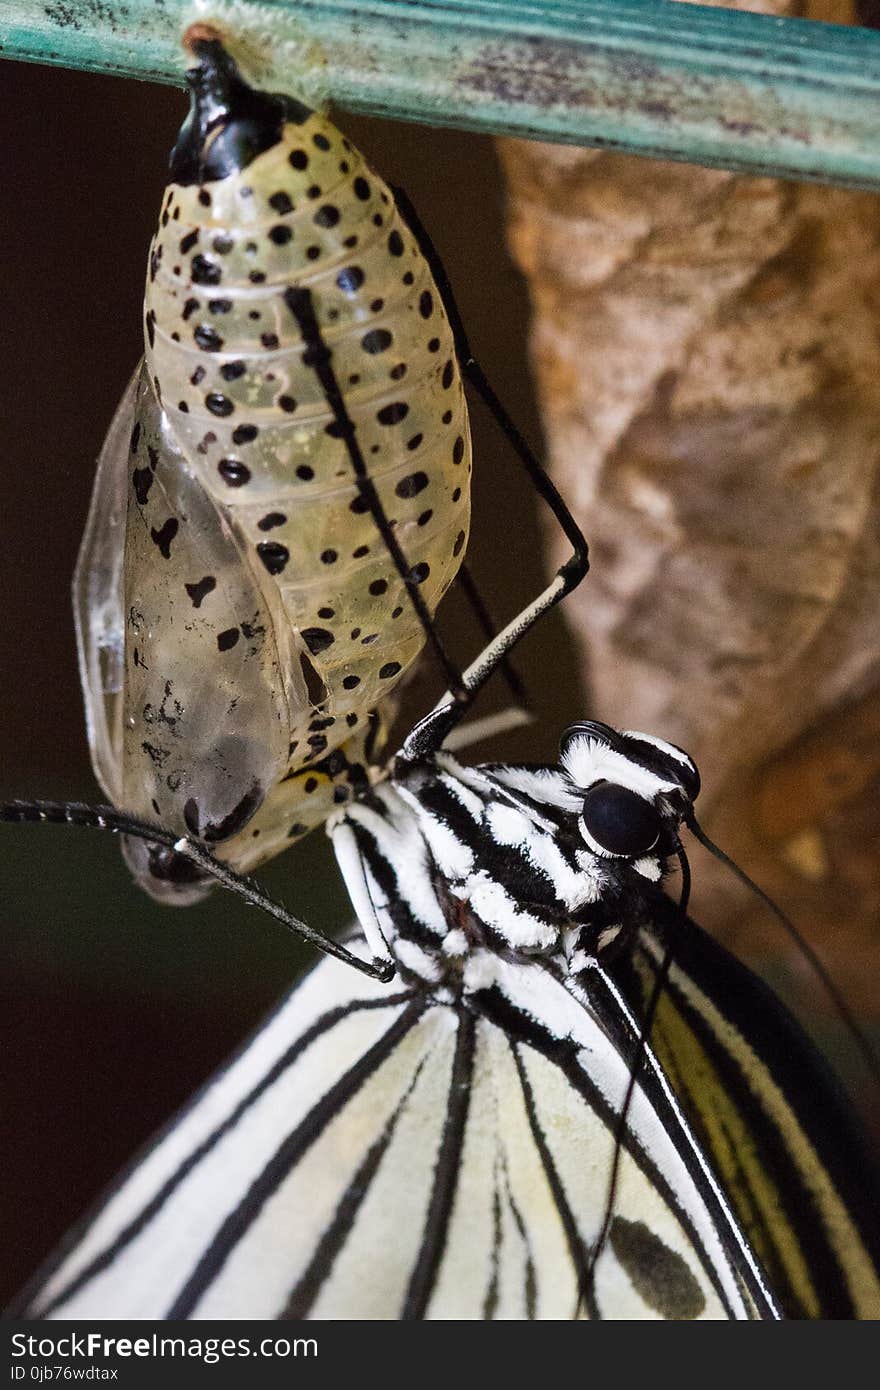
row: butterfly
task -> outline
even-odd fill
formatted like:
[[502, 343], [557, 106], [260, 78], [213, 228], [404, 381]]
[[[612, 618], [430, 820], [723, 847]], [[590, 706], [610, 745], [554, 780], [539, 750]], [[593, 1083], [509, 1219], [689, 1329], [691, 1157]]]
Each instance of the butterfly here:
[[[361, 978], [337, 960], [323, 961], [133, 1167], [26, 1295], [22, 1309], [35, 1317], [262, 1318], [868, 1318], [880, 1315], [878, 1190], [869, 1154], [844, 1101], [805, 1036], [766, 987], [682, 914], [662, 888], [699, 785], [694, 763], [672, 744], [587, 721], [564, 734], [558, 766], [463, 765], [434, 741], [449, 719], [442, 708], [412, 731], [386, 780], [339, 812], [329, 830], [362, 930], [349, 947], [374, 960], [386, 951], [397, 971], [391, 984]], [[669, 943], [674, 952], [647, 1042], [641, 1032]], [[616, 1125], [629, 1090], [625, 1128]]]

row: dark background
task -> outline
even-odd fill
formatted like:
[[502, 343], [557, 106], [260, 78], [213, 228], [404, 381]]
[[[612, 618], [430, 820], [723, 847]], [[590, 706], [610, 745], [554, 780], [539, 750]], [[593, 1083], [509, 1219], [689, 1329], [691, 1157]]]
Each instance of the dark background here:
[[[0, 426], [2, 525], [0, 550], [0, 796], [96, 799], [85, 739], [68, 587], [88, 505], [95, 459], [121, 392], [141, 351], [141, 306], [146, 253], [164, 186], [167, 155], [187, 105], [174, 89], [6, 62], [0, 123], [3, 189], [0, 370], [5, 408]], [[132, 887], [113, 838], [71, 829], [2, 826], [0, 855], [2, 1060], [2, 1186], [0, 1198], [0, 1304], [12, 1293], [119, 1167], [248, 1031], [293, 979], [308, 957], [281, 929], [219, 893], [194, 910], [160, 909]], [[504, 253], [501, 182], [490, 141], [472, 136], [342, 117], [343, 126], [386, 179], [405, 186], [444, 258], [475, 347], [499, 392], [536, 445], [541, 437], [526, 364], [526, 291]], [[470, 561], [481, 588], [499, 617], [509, 616], [538, 589], [543, 574], [535, 509], [503, 440], [475, 409], [475, 516]], [[488, 753], [552, 758], [560, 728], [586, 708], [558, 618], [552, 618], [528, 645], [521, 660], [540, 716], [535, 728], [488, 749]], [[301, 916], [325, 930], [343, 925], [351, 916], [324, 836], [318, 831], [264, 872], [268, 887]], [[403, 695], [404, 725], [426, 709], [436, 683], [422, 676]], [[461, 658], [474, 651], [474, 635], [453, 614], [453, 640]]]

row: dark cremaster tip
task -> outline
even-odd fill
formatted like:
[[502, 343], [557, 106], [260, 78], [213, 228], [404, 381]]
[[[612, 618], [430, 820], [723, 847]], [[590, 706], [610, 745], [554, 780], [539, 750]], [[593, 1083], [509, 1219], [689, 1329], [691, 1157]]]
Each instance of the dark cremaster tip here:
[[123, 834], [121, 841], [123, 856], [139, 885], [152, 897], [158, 901], [172, 906], [187, 906], [203, 900], [214, 886], [214, 880], [190, 857], [165, 846], [147, 842], [142, 839]]
[[180, 887], [188, 887], [195, 884], [210, 882], [209, 876], [190, 857], [161, 845], [150, 845], [149, 850], [149, 867], [152, 877], [157, 881]]
[[194, 185], [222, 179], [245, 168], [260, 154], [278, 143], [284, 123], [302, 124], [311, 114], [310, 109], [287, 95], [256, 91], [244, 81], [234, 61], [217, 38], [193, 37], [188, 45], [199, 61], [186, 75], [191, 97], [191, 107], [170, 157], [171, 180], [181, 185]]

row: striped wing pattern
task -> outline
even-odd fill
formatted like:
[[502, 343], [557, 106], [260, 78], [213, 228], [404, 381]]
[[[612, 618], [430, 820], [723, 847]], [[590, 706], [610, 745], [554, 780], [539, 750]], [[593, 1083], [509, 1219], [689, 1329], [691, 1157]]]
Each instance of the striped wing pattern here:
[[[511, 976], [508, 995], [495, 989], [473, 1007], [434, 1004], [420, 992], [387, 993], [381, 986], [356, 981], [343, 965], [323, 962], [149, 1153], [143, 1156], [32, 1295], [28, 1312], [38, 1317], [253, 1318], [570, 1318], [576, 1314], [586, 1249], [601, 1224], [611, 1150], [609, 1100], [596, 1085], [596, 1066], [584, 1064], [584, 1043], [602, 1046], [601, 1033], [568, 994], [547, 975], [542, 982], [575, 1027], [563, 1040], [538, 1027], [524, 1007], [534, 983]], [[624, 1160], [617, 1222], [600, 1264], [589, 1315], [623, 1318], [745, 1317], [749, 1307], [706, 1220], [683, 1206], [689, 1177], [652, 1111], [640, 1143], [632, 1142]], [[621, 1058], [610, 1086], [626, 1080]]]
[[[705, 1152], [712, 1153], [714, 1166], [788, 1318], [880, 1319], [880, 1282], [875, 1261], [880, 1242], [877, 1164], [834, 1077], [797, 1024], [763, 982], [691, 922], [678, 942], [677, 959], [652, 1032], [652, 1045]], [[669, 916], [668, 907], [658, 902], [654, 927], [619, 967], [624, 990], [637, 1012], [650, 989], [661, 953], [656, 928]]]

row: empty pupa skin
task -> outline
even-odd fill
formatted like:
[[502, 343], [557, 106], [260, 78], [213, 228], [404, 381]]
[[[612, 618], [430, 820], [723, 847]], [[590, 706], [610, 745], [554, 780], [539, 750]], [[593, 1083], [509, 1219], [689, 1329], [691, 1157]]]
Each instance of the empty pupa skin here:
[[470, 436], [466, 405], [450, 327], [427, 263], [385, 185], [329, 120], [290, 99], [252, 91], [219, 45], [203, 45], [191, 79], [194, 106], [179, 138], [148, 264], [144, 361], [122, 401], [102, 454], [75, 583], [75, 604], [93, 764], [106, 794], [132, 814], [201, 838], [238, 869], [248, 870], [321, 821], [362, 783], [377, 744], [376, 706], [390, 712], [393, 688], [424, 646], [424, 632], [355, 474], [351, 454], [294, 310], [306, 293], [379, 501], [428, 610], [432, 614], [463, 560], [469, 525]]

